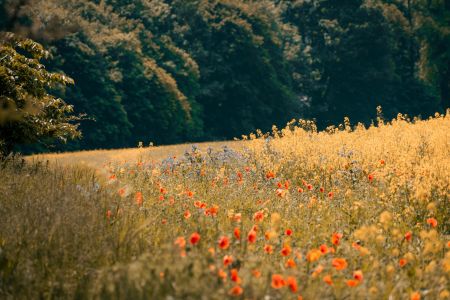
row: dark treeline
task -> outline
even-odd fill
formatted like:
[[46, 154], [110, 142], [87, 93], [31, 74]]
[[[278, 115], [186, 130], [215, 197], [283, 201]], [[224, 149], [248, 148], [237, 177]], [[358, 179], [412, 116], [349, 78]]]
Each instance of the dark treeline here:
[[385, 117], [393, 117], [399, 112], [425, 117], [450, 106], [450, 1], [426, 0], [199, 0], [0, 0], [0, 29], [24, 35], [44, 44], [54, 56], [44, 63], [50, 70], [63, 72], [75, 80], [75, 85], [57, 92], [80, 113], [86, 113], [88, 117], [81, 125], [84, 138], [60, 147], [67, 150], [134, 146], [140, 141], [161, 144], [230, 138], [259, 129], [269, 130], [272, 124], [283, 125], [292, 118], [315, 118], [321, 127], [342, 122], [343, 116], [349, 116], [352, 122], [371, 123], [378, 105], [382, 105]]

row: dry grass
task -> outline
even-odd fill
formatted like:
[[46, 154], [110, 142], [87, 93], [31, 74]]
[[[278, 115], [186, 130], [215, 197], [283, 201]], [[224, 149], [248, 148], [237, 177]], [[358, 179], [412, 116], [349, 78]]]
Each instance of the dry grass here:
[[450, 299], [450, 115], [410, 123], [401, 117], [391, 123], [368, 128], [350, 128], [347, 122], [339, 129], [316, 133], [314, 124], [303, 120], [280, 131], [275, 130], [270, 138], [251, 136], [246, 143], [234, 143], [240, 150], [221, 149], [214, 151], [192, 148], [183, 156], [186, 146], [179, 146], [106, 152], [78, 153], [76, 159], [67, 154], [53, 157], [65, 165], [83, 159], [100, 172], [84, 166], [24, 165], [1, 165], [0, 211], [0, 298], [159, 299], [357, 299]]

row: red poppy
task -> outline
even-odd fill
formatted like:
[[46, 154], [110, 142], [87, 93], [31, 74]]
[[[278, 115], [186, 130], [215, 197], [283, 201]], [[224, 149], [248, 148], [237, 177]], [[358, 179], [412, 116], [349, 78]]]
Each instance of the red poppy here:
[[222, 249], [226, 249], [228, 248], [230, 244], [229, 239], [227, 236], [222, 236], [219, 240], [219, 247]]
[[235, 227], [233, 232], [236, 239], [240, 239], [240, 229], [237, 227]]
[[288, 245], [284, 245], [284, 246], [280, 252], [282, 256], [288, 256], [291, 252], [291, 247]]
[[261, 221], [264, 219], [264, 213], [263, 211], [259, 211], [255, 213], [253, 217], [254, 221], [260, 222]]
[[337, 246], [338, 244], [339, 246], [340, 240], [343, 236], [341, 233], [333, 233], [331, 240], [332, 244]]
[[241, 281], [241, 280], [238, 274], [238, 270], [237, 269], [233, 269], [229, 272], [231, 272], [231, 276], [230, 276], [232, 281], [237, 283], [238, 285]]
[[191, 216], [191, 214], [189, 210], [186, 210], [184, 213], [184, 217], [185, 219], [189, 219]]
[[295, 277], [289, 276], [286, 281], [287, 285], [292, 292], [295, 293], [296, 293], [298, 289], [297, 280], [296, 281]]
[[399, 265], [400, 267], [404, 267], [408, 262], [406, 259], [402, 258], [399, 260]]
[[427, 224], [429, 224], [432, 228], [433, 226], [433, 228], [437, 226], [438, 224], [437, 220], [434, 218], [429, 218], [426, 220]]
[[266, 244], [264, 247], [264, 251], [268, 254], [274, 253], [273, 252], [273, 247], [270, 245]]
[[359, 281], [351, 279], [346, 281], [347, 286], [352, 287], [354, 287], [358, 285], [359, 283]]
[[233, 257], [230, 255], [225, 255], [223, 258], [223, 264], [225, 267], [229, 265], [233, 262]]
[[200, 240], [200, 234], [196, 232], [194, 232], [190, 237], [190, 242], [192, 245], [196, 245]]
[[140, 206], [143, 204], [143, 199], [142, 192], [136, 192], [135, 196], [135, 200], [137, 205]]
[[292, 229], [286, 229], [285, 233], [287, 236], [291, 236], [293, 232]]
[[273, 274], [271, 284], [272, 288], [277, 289], [278, 289], [282, 288], [285, 284], [285, 282], [282, 275], [278, 274]]
[[323, 277], [323, 281], [327, 284], [329, 285], [333, 285], [332, 277], [329, 275], [327, 275]]
[[409, 231], [405, 234], [405, 240], [409, 242], [410, 240], [411, 242], [412, 237], [412, 233], [413, 232]]
[[256, 231], [252, 229], [248, 234], [248, 242], [250, 243], [254, 243], [256, 242], [256, 238], [257, 236]]
[[337, 270], [343, 270], [347, 268], [347, 263], [345, 259], [343, 258], [336, 258], [332, 260], [332, 266]]
[[320, 250], [322, 254], [324, 254], [328, 253], [328, 247], [324, 244], [323, 244], [319, 247], [319, 251]]
[[229, 294], [232, 296], [240, 296], [243, 292], [243, 291], [242, 287], [241, 287], [237, 285], [233, 287], [229, 290]]
[[355, 280], [362, 281], [364, 277], [362, 272], [361, 270], [357, 270], [353, 272], [353, 277]]

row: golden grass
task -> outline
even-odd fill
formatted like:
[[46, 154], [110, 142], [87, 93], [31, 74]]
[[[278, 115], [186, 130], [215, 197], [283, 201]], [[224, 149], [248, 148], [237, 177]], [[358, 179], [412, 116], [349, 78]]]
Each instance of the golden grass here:
[[215, 144], [217, 151], [206, 151], [207, 143], [183, 154], [187, 145], [146, 149], [69, 154], [49, 157], [64, 164], [84, 160], [101, 172], [82, 166], [12, 165], [1, 166], [0, 174], [3, 181], [0, 190], [0, 298], [151, 299], [444, 299], [450, 299], [450, 120], [449, 114], [428, 120], [409, 122], [401, 116], [387, 124], [379, 120], [379, 126], [350, 128], [348, 121], [340, 128], [318, 133], [311, 122], [300, 121], [268, 136], [249, 136], [250, 141], [232, 144], [238, 151], [220, 148], [223, 144]]

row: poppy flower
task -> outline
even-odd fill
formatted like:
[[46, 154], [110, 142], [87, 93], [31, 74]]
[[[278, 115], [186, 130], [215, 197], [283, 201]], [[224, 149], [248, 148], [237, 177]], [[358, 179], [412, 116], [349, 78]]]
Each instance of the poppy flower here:
[[288, 245], [284, 245], [284, 246], [280, 252], [282, 256], [288, 256], [291, 252], [291, 247]]
[[277, 289], [278, 289], [282, 288], [285, 284], [285, 282], [282, 275], [278, 274], [273, 274], [271, 284], [272, 288]]
[[231, 270], [231, 276], [230, 276], [232, 281], [237, 283], [238, 285], [241, 281], [241, 280], [238, 274], [238, 270], [234, 268], [234, 269]]
[[299, 187], [297, 190], [300, 194], [301, 193], [304, 191], [303, 189]]
[[122, 197], [126, 196], [125, 195], [126, 190], [123, 188], [122, 188], [118, 190], [118, 194]]
[[399, 265], [400, 267], [404, 267], [408, 262], [406, 259], [402, 258], [399, 260]]
[[286, 262], [285, 266], [288, 268], [295, 268], [296, 266], [296, 264], [294, 260], [292, 259], [288, 259]]
[[412, 294], [411, 292], [410, 299], [411, 300], [420, 300], [421, 298], [421, 296], [419, 292], [413, 292]]
[[184, 213], [184, 217], [185, 219], [189, 219], [191, 216], [191, 214], [189, 210], [186, 210]]
[[297, 279], [296, 281], [295, 277], [290, 276], [288, 277], [287, 278], [286, 283], [290, 290], [294, 293], [296, 293], [298, 289]]
[[252, 275], [256, 278], [260, 278], [261, 276], [261, 272], [258, 270], [256, 269], [252, 271]]
[[230, 244], [229, 239], [227, 236], [222, 236], [219, 240], [219, 247], [224, 250], [228, 248]]
[[374, 175], [373, 174], [369, 174], [368, 177], [368, 179], [371, 183], [373, 181], [374, 177]]
[[331, 286], [332, 285], [333, 285], [332, 277], [329, 275], [327, 275], [323, 277], [323, 281], [327, 284]]
[[218, 277], [225, 281], [227, 277], [227, 274], [223, 269], [219, 269], [218, 273]]
[[225, 267], [229, 265], [233, 262], [233, 257], [230, 255], [225, 255], [223, 258], [223, 264]]
[[229, 294], [232, 296], [240, 296], [243, 292], [243, 291], [242, 287], [241, 287], [237, 285], [233, 287], [229, 290]]
[[312, 249], [307, 253], [306, 258], [309, 262], [313, 262], [318, 260], [322, 254], [320, 250], [316, 249]]
[[328, 194], [328, 198], [332, 199], [334, 194], [332, 194], [334, 193], [330, 191]]
[[313, 270], [312, 276], [315, 277], [316, 277], [323, 271], [324, 267], [322, 265], [318, 265], [314, 271]]
[[357, 280], [351, 279], [346, 281], [347, 286], [352, 287], [354, 287], [358, 285], [359, 283], [359, 281]]
[[143, 199], [142, 192], [136, 192], [135, 196], [135, 200], [137, 205], [140, 206], [143, 204]]
[[306, 184], [308, 185], [306, 186], [309, 191], [310, 189], [310, 192], [313, 188], [314, 187], [310, 184]]
[[194, 232], [190, 237], [190, 242], [192, 245], [196, 245], [200, 240], [200, 234], [196, 232]]
[[271, 171], [268, 171], [266, 174], [266, 178], [268, 179], [272, 179], [275, 178], [275, 173]]
[[112, 211], [111, 210], [107, 210], [106, 215], [107, 219], [110, 219], [112, 215]]
[[319, 251], [320, 250], [322, 254], [324, 254], [328, 253], [328, 247], [324, 244], [323, 244], [319, 247]]
[[240, 238], [240, 230], [237, 226], [236, 229], [235, 227], [233, 233], [235, 237], [235, 238], [239, 240]]
[[433, 228], [437, 226], [438, 224], [437, 220], [434, 218], [429, 218], [426, 220], [427, 224], [429, 224], [432, 228], [433, 226]]
[[347, 263], [345, 259], [343, 258], [336, 258], [332, 260], [332, 266], [337, 270], [343, 270], [347, 268]]
[[180, 236], [181, 237], [177, 237], [174, 243], [176, 246], [177, 244], [179, 248], [184, 248], [186, 244], [186, 241], [184, 237]]
[[255, 230], [251, 230], [248, 234], [248, 242], [251, 243], [255, 243], [256, 241], [256, 236], [257, 238], [256, 232]]
[[324, 187], [320, 187], [319, 191], [322, 193], [325, 191]]
[[405, 240], [409, 242], [410, 240], [411, 242], [412, 237], [412, 233], [413, 232], [409, 231], [405, 234]]
[[340, 233], [333, 233], [332, 236], [331, 240], [332, 244], [337, 246], [338, 244], [339, 246], [340, 240], [340, 239], [344, 236]]
[[267, 244], [264, 246], [264, 251], [268, 254], [272, 254], [273, 252], [273, 247], [271, 245]]
[[361, 270], [357, 270], [353, 272], [353, 277], [355, 280], [362, 281], [364, 277], [363, 278], [363, 274]]
[[287, 236], [291, 236], [293, 232], [292, 229], [286, 229], [285, 233]]
[[264, 219], [264, 213], [263, 211], [259, 211], [255, 213], [253, 217], [254, 221], [260, 222], [261, 221]]

